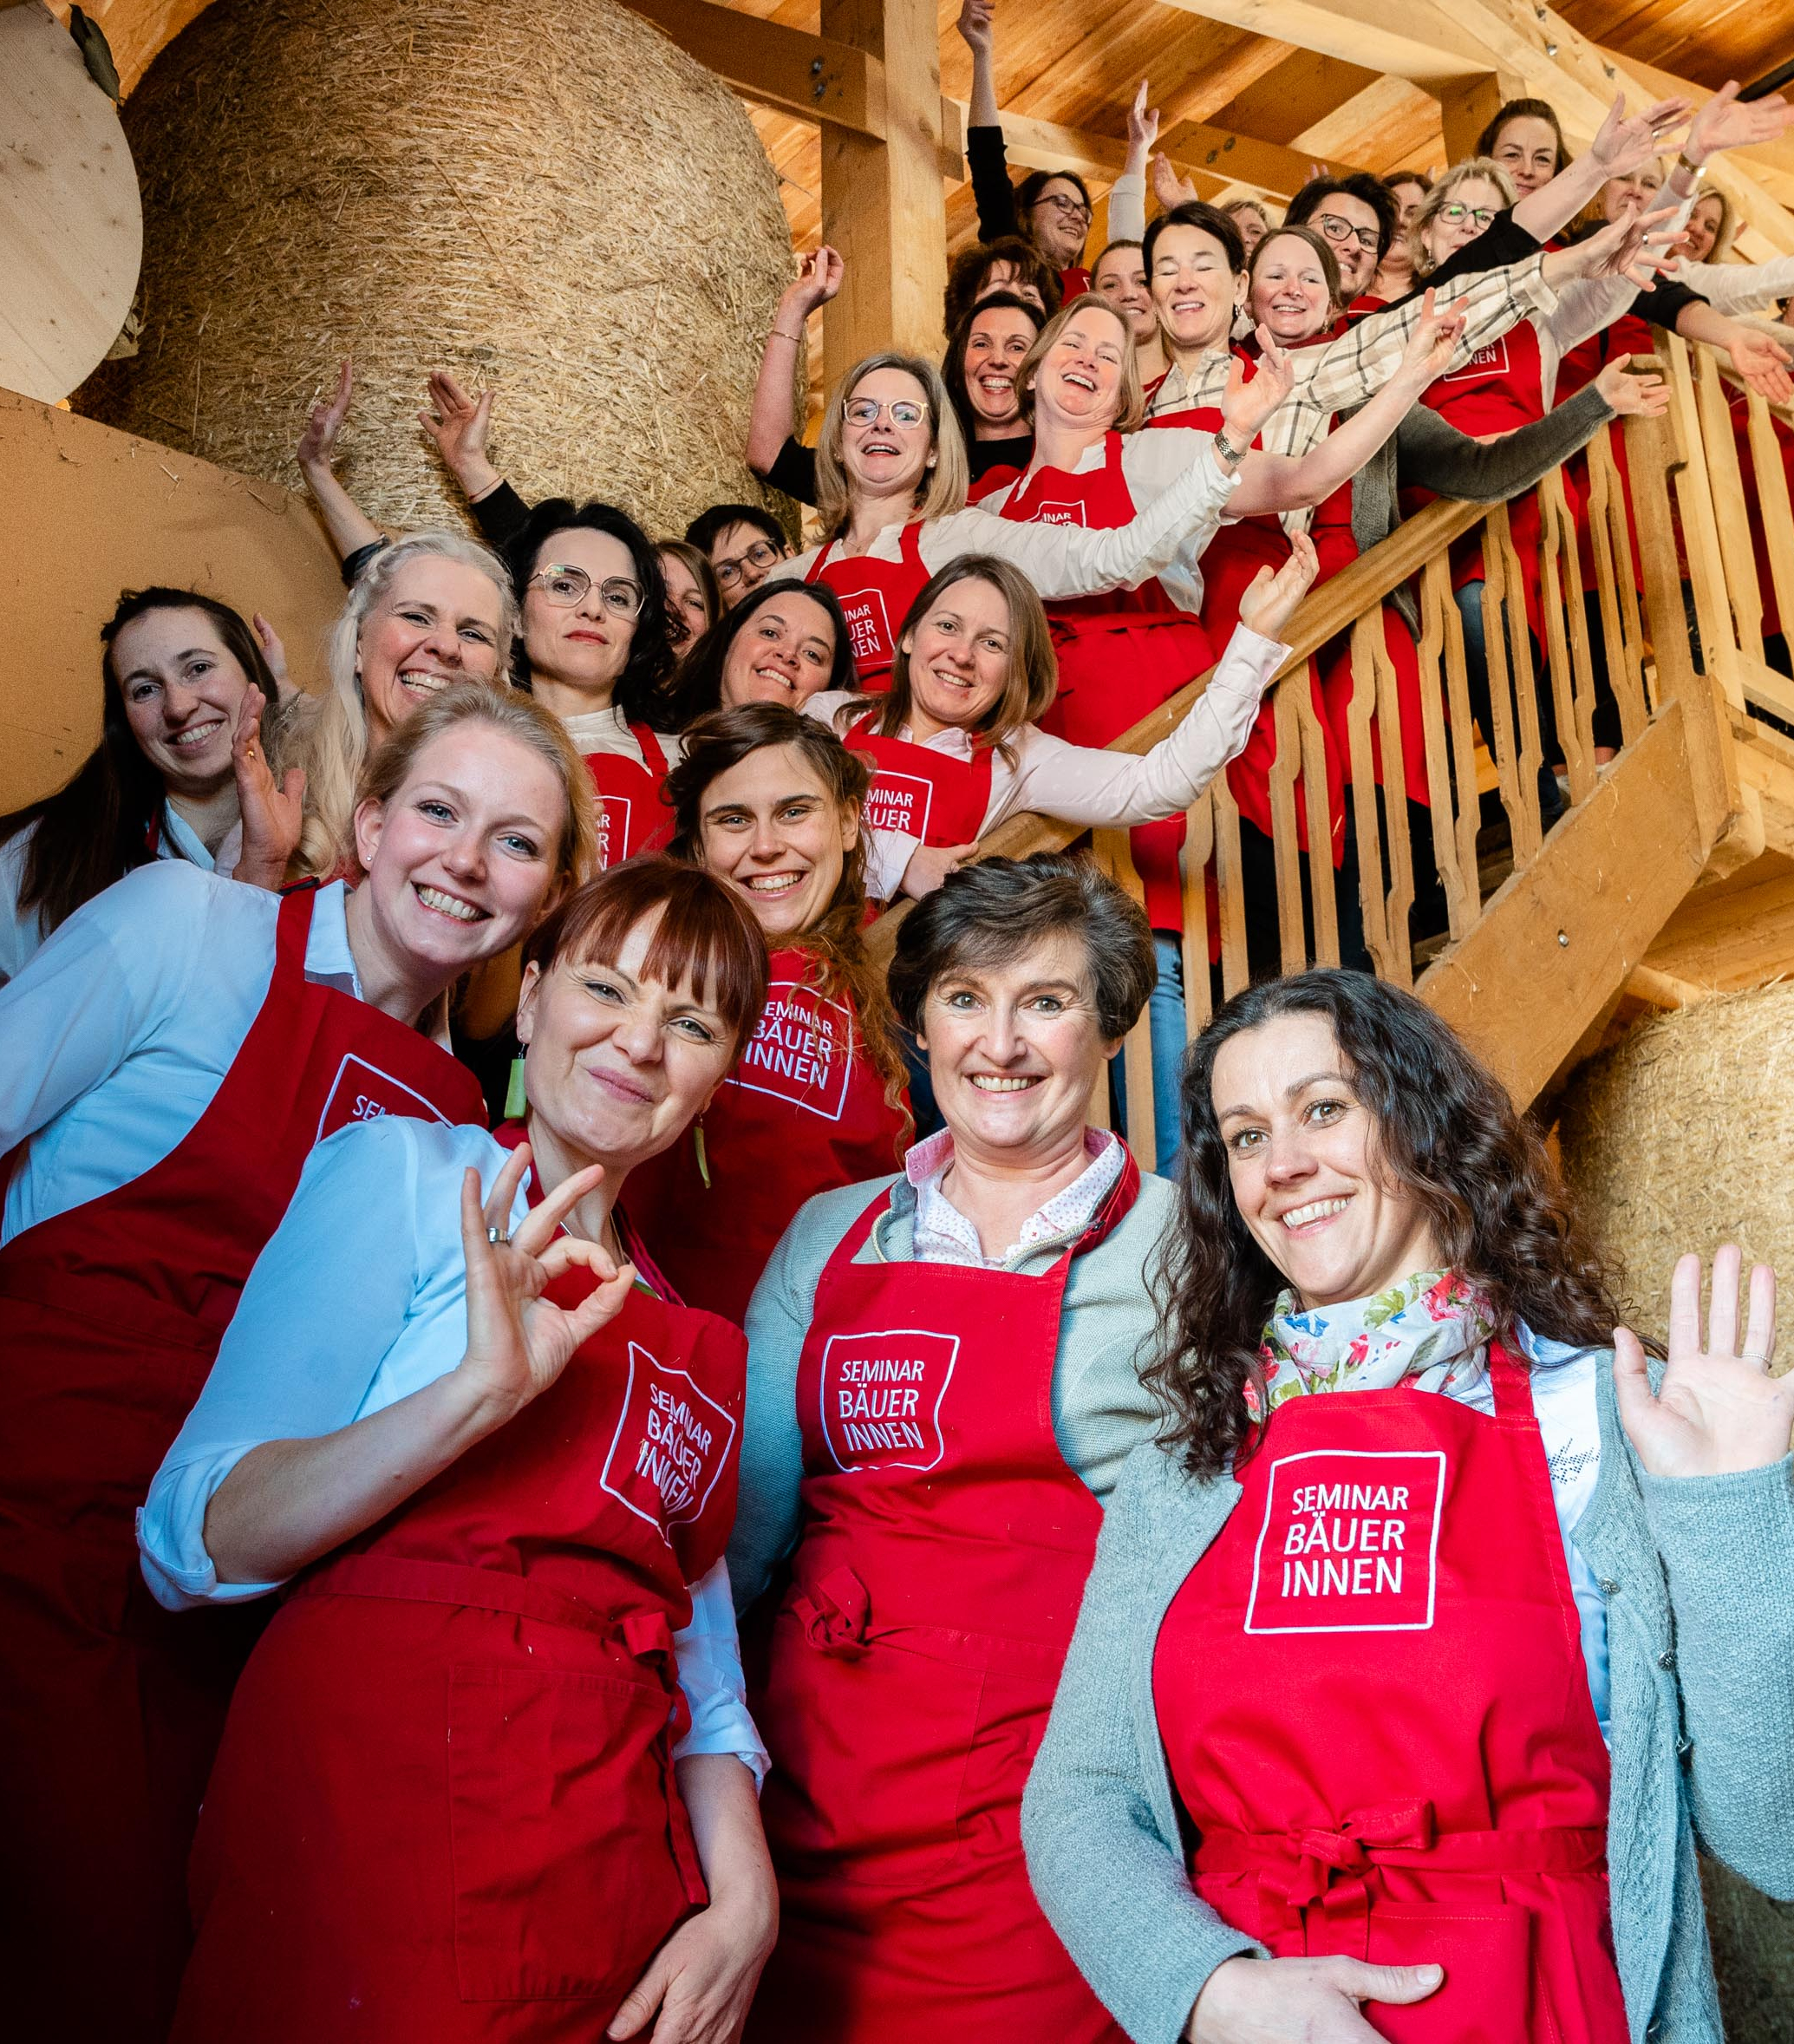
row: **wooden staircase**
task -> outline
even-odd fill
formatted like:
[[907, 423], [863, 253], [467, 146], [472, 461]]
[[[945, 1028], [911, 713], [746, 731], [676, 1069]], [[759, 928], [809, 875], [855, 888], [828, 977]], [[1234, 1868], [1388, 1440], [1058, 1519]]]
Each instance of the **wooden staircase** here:
[[[1309, 597], [1288, 630], [1293, 654], [1275, 686], [1277, 758], [1270, 780], [1283, 970], [1340, 961], [1334, 889], [1304, 891], [1297, 800], [1308, 805], [1309, 842], [1328, 843], [1320, 727], [1305, 680], [1308, 656], [1351, 633], [1353, 687], [1347, 761], [1366, 940], [1379, 975], [1411, 987], [1476, 1048], [1523, 1106], [1541, 1100], [1613, 1029], [1647, 1006], [1676, 1006], [1710, 988], [1756, 984], [1794, 966], [1794, 687], [1765, 663], [1758, 589], [1721, 358], [1666, 335], [1659, 363], [1674, 394], [1666, 418], [1624, 422], [1637, 555], [1608, 428], [1591, 443], [1583, 529], [1571, 521], [1556, 473], [1539, 486], [1545, 516], [1537, 561], [1517, 557], [1504, 507], [1438, 502]], [[1375, 736], [1399, 758], [1400, 712], [1379, 616], [1385, 596], [1411, 584], [1422, 618], [1419, 657], [1432, 855], [1445, 898], [1448, 929], [1432, 943], [1410, 940], [1415, 865], [1406, 804], [1384, 800], [1375, 780]], [[1184, 978], [1192, 1036], [1211, 1011], [1207, 865], [1214, 865], [1223, 996], [1248, 983], [1236, 809], [1222, 775], [1188, 813]], [[1480, 532], [1489, 571], [1483, 598], [1495, 728], [1476, 743], [1450, 559], [1453, 541]], [[1794, 619], [1794, 511], [1766, 406], [1751, 395], [1751, 454], [1782, 617]], [[1542, 827], [1537, 788], [1543, 754], [1522, 591], [1535, 579], [1570, 806], [1552, 828]], [[1070, 828], [1031, 815], [1012, 819], [982, 845], [979, 856], [1020, 856], [1072, 842]], [[1127, 1062], [1129, 1132], [1149, 1155], [1151, 1107], [1144, 1018]], [[1615, 758], [1597, 766], [1591, 728], [1598, 661], [1618, 704], [1624, 741]], [[1199, 695], [1205, 676], [1115, 741], [1115, 749], [1143, 753], [1166, 734]], [[1095, 833], [1094, 855], [1138, 896], [1124, 832]], [[1582, 597], [1584, 549], [1592, 551], [1603, 630], [1589, 633]], [[1492, 784], [1500, 808], [1491, 859], [1482, 791]], [[874, 925], [875, 945], [890, 945], [904, 907]]]

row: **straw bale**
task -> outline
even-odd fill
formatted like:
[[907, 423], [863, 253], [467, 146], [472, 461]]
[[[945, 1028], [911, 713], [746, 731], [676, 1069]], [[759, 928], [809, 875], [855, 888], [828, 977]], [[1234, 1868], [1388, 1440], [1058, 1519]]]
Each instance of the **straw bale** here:
[[1669, 1274], [1679, 1254], [1737, 1242], [1747, 1259], [1774, 1264], [1785, 1281], [1794, 1277], [1794, 995], [1792, 981], [1734, 995], [1722, 995], [1646, 1022], [1580, 1069], [1563, 1099], [1559, 1133], [1564, 1171], [1578, 1211], [1626, 1267], [1626, 1298], [1636, 1327], [1661, 1337], [1667, 1333]]
[[525, 497], [597, 495], [621, 503], [656, 533], [675, 532], [712, 501], [766, 500], [740, 459], [760, 345], [793, 259], [774, 173], [736, 95], [641, 17], [611, 0], [216, 0], [153, 63], [124, 110], [145, 198], [144, 331], [135, 359], [102, 367], [76, 402], [107, 421], [262, 478], [297, 484], [293, 451], [306, 410], [352, 353], [357, 386], [338, 473], [369, 516], [394, 527], [458, 522], [460, 496], [416, 422], [427, 371], [437, 364], [498, 392], [491, 454]]

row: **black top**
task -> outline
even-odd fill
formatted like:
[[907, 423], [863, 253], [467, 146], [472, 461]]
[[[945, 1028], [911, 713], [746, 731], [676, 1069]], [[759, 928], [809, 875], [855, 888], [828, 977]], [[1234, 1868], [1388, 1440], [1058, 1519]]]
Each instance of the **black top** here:
[[[1459, 277], [1524, 262], [1546, 245], [1513, 219], [1511, 208], [1503, 210], [1480, 235], [1455, 251], [1407, 296], [1416, 297], [1424, 291]], [[1660, 280], [1649, 289], [1640, 291], [1630, 310], [1652, 324], [1673, 331], [1677, 317], [1691, 304], [1706, 303], [1700, 295], [1681, 284]]]
[[1014, 187], [1009, 177], [1001, 126], [969, 126], [966, 134], [966, 157], [975, 204], [980, 240], [987, 244], [1001, 237], [1020, 233]]
[[471, 504], [469, 507], [485, 540], [500, 552], [523, 529], [532, 510], [506, 480], [502, 480], [486, 494]]

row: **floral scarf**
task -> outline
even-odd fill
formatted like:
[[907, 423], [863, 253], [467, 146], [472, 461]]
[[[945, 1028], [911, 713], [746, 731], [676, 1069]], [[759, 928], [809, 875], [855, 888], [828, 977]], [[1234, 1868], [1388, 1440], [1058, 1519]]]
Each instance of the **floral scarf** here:
[[[1486, 1368], [1488, 1342], [1495, 1320], [1487, 1300], [1453, 1271], [1422, 1271], [1369, 1298], [1299, 1311], [1292, 1291], [1281, 1292], [1260, 1346], [1271, 1408], [1293, 1394], [1344, 1389], [1377, 1389], [1403, 1384], [1422, 1390], [1463, 1392], [1480, 1379]], [[1260, 1418], [1256, 1393], [1249, 1381], [1244, 1391], [1253, 1419]]]

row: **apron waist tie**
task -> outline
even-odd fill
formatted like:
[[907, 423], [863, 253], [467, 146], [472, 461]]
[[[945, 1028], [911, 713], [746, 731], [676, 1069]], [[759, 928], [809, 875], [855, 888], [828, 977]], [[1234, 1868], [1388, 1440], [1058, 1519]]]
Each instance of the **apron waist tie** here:
[[854, 1658], [866, 1643], [871, 1617], [870, 1596], [866, 1587], [852, 1569], [843, 1564], [823, 1577], [808, 1590], [793, 1589], [790, 1609], [802, 1628], [806, 1642], [821, 1653], [842, 1658]]

